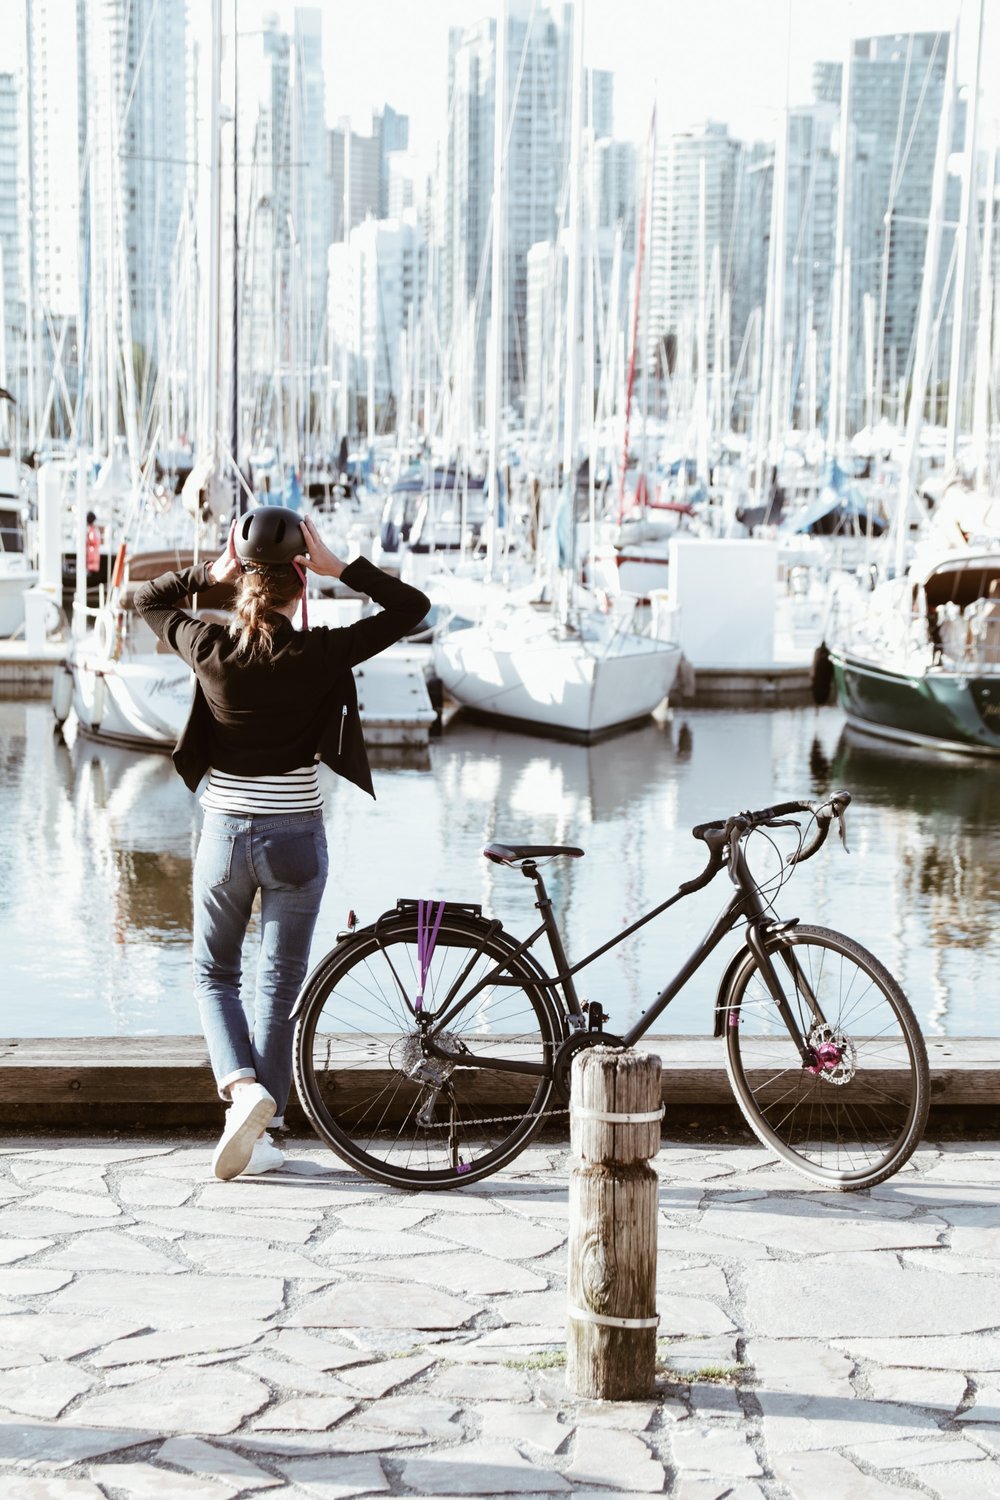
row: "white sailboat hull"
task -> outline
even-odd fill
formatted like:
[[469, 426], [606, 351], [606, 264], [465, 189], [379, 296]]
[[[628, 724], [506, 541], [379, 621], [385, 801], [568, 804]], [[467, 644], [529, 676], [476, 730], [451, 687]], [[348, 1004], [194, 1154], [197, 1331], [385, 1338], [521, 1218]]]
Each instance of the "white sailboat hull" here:
[[[82, 731], [102, 741], [170, 754], [188, 717], [195, 677], [181, 658], [154, 653], [117, 661], [83, 645], [72, 650], [66, 664], [73, 680], [72, 704]], [[369, 747], [425, 747], [437, 716], [431, 704], [423, 671], [415, 663], [384, 658], [365, 662], [355, 670], [361, 722]]]
[[671, 691], [682, 655], [677, 645], [632, 635], [606, 645], [548, 631], [520, 636], [477, 626], [456, 630], [434, 642], [434, 666], [445, 689], [461, 705], [476, 712], [576, 738], [596, 737], [648, 716]]

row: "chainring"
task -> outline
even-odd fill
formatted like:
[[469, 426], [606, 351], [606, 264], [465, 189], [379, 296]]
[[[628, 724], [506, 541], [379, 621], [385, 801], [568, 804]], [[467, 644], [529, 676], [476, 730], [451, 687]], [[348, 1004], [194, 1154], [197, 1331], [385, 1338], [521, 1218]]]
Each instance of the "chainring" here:
[[555, 1058], [553, 1068], [553, 1078], [556, 1091], [564, 1103], [569, 1104], [570, 1094], [572, 1061], [577, 1052], [596, 1046], [605, 1046], [617, 1049], [626, 1047], [623, 1039], [614, 1035], [598, 1031], [577, 1031], [570, 1034], [561, 1044]]

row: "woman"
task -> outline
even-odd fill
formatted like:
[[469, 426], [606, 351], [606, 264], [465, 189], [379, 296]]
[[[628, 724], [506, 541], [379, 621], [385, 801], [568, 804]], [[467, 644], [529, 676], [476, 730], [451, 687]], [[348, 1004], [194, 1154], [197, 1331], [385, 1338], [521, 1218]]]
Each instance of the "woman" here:
[[[214, 562], [161, 576], [137, 589], [134, 606], [162, 641], [189, 663], [197, 678], [190, 715], [173, 754], [175, 766], [193, 792], [208, 774], [201, 798], [204, 821], [193, 872], [195, 992], [219, 1094], [229, 1105], [223, 1134], [213, 1154], [213, 1171], [221, 1179], [270, 1170], [285, 1161], [265, 1129], [281, 1125], [291, 1083], [293, 1027], [289, 1014], [306, 975], [310, 945], [329, 868], [317, 768], [319, 761], [373, 794], [352, 669], [418, 626], [431, 606], [426, 596], [359, 557], [347, 565], [324, 545], [310, 520], [278, 507], [259, 507], [232, 524], [226, 549]], [[383, 610], [345, 628], [295, 629], [292, 621], [301, 599], [305, 627], [305, 567], [369, 595]], [[261, 900], [261, 932], [253, 1024], [249, 1023], [240, 1001], [242, 947], [257, 892]], [[180, 604], [214, 585], [235, 588], [233, 620], [224, 625], [197, 618]]]

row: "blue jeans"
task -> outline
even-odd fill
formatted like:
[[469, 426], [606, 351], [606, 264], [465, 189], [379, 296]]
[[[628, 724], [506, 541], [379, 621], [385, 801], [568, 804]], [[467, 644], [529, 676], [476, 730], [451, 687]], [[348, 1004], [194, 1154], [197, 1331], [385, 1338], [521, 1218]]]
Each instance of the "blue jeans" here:
[[[306, 976], [311, 942], [328, 873], [328, 853], [321, 810], [276, 815], [244, 815], [206, 811], [193, 871], [193, 948], [195, 993], [219, 1095], [228, 1101], [228, 1087], [238, 1078], [256, 1078], [276, 1100], [275, 1126], [281, 1124], [291, 1084], [294, 1023], [288, 1017]], [[240, 995], [243, 944], [257, 891], [261, 898], [261, 928], [253, 1022], [245, 1014]]]

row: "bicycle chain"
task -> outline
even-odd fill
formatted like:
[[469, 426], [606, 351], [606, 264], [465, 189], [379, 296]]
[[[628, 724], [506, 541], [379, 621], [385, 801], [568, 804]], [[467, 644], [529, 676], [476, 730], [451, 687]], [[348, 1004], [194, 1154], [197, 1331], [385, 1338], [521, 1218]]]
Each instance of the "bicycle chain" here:
[[[459, 1123], [464, 1127], [497, 1123], [508, 1123], [512, 1121], [522, 1121], [526, 1118], [523, 1111], [512, 1115], [477, 1118], [463, 1118]], [[545, 1118], [570, 1114], [569, 1107], [540, 1111], [536, 1118]], [[434, 1122], [422, 1128], [430, 1130], [449, 1130], [453, 1128], [451, 1122]]]

